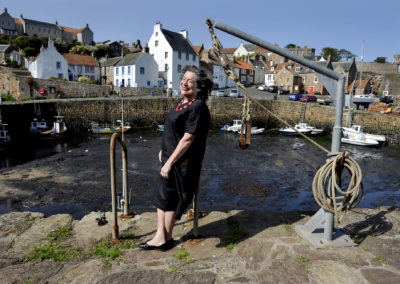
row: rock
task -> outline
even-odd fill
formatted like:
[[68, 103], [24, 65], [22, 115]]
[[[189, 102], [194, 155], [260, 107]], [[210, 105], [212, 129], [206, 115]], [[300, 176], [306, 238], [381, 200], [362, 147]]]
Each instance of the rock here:
[[71, 225], [72, 221], [72, 216], [68, 214], [59, 214], [57, 215], [53, 215], [47, 218], [40, 219], [33, 223], [32, 226], [14, 239], [14, 244], [10, 250], [12, 252], [18, 255], [27, 255], [33, 248], [47, 243], [50, 241], [49, 234], [66, 225]]

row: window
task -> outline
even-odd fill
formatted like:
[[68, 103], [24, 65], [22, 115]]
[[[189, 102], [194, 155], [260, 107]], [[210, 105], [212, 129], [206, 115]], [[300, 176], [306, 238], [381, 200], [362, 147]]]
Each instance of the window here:
[[90, 66], [90, 73], [93, 73], [94, 71], [94, 66]]
[[186, 59], [188, 62], [189, 58], [189, 53], [187, 53], [186, 55]]
[[289, 70], [293, 68], [292, 67], [290, 64], [288, 67]]
[[131, 85], [131, 79], [129, 77], [128, 80], [127, 86], [130, 87]]
[[182, 53], [180, 52], [178, 52], [178, 59], [181, 59], [182, 55]]
[[48, 30], [48, 34], [52, 33], [51, 32], [49, 28]]
[[165, 52], [165, 59], [169, 58], [168, 57], [168, 52]]
[[150, 86], [150, 81], [147, 81], [147, 86]]
[[116, 81], [115, 85], [118, 86], [119, 86], [119, 80], [117, 78]]
[[271, 81], [272, 77], [271, 75], [268, 75], [267, 79], [268, 77], [268, 79], [266, 80]]
[[252, 70], [250, 70], [250, 75], [253, 75], [254, 71]]
[[180, 73], [181, 73], [181, 66], [179, 63], [177, 67], [177, 72]]
[[287, 78], [287, 82], [291, 81], [290, 80], [290, 78]]
[[168, 64], [165, 64], [165, 71], [168, 71]]
[[158, 32], [156, 32], [155, 34], [156, 38], [158, 36]]
[[155, 47], [159, 46], [158, 45], [158, 40], [156, 40], [155, 43]]
[[[116, 67], [116, 76], [120, 75], [119, 74], [119, 67]], [[116, 85], [118, 85], [117, 83]]]
[[301, 68], [299, 67], [295, 67], [295, 72], [300, 72], [300, 70]]
[[38, 28], [38, 32], [41, 32], [41, 28]]
[[89, 66], [85, 66], [85, 72], [88, 73], [89, 73]]
[[61, 62], [59, 61], [56, 62], [56, 67], [57, 69], [61, 69]]
[[81, 73], [82, 71], [82, 66], [80, 65], [78, 65], [78, 72]]
[[192, 60], [195, 61], [196, 59], [196, 55], [193, 55]]
[[274, 71], [274, 66], [271, 66], [271, 71]]
[[219, 81], [222, 82], [223, 80], [223, 76], [221, 74], [219, 77]]
[[127, 69], [127, 74], [130, 75], [131, 75], [131, 66], [128, 66]]
[[304, 85], [305, 81], [305, 77], [302, 78], [302, 82]]
[[69, 69], [72, 71], [74, 71], [75, 67], [74, 69], [74, 65], [69, 65]]
[[95, 79], [96, 78], [92, 75], [90, 75], [90, 80], [94, 81]]
[[246, 74], [246, 70], [245, 69], [241, 69], [241, 74]]
[[314, 83], [318, 83], [318, 77], [316, 75], [314, 78]]
[[63, 74], [62, 73], [58, 73], [58, 77], [59, 79], [63, 78]]
[[144, 67], [140, 67], [140, 74], [143, 75], [145, 74], [145, 68]]
[[125, 66], [121, 67], [121, 75], [125, 75], [125, 67], [123, 67]]

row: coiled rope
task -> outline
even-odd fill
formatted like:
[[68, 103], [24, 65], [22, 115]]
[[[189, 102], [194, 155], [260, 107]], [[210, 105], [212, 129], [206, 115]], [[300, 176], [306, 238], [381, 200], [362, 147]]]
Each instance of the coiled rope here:
[[[234, 63], [231, 62], [223, 51], [222, 45], [214, 32], [211, 21], [207, 20], [206, 22], [208, 26], [213, 44], [213, 49], [215, 53], [220, 59], [226, 75], [236, 83], [243, 91], [245, 95], [245, 102], [243, 105], [243, 115], [248, 122], [250, 119], [250, 113], [249, 109], [250, 101], [256, 104], [272, 116], [283, 124], [291, 128], [308, 141], [321, 150], [327, 153], [328, 158], [325, 163], [317, 172], [314, 178], [312, 186], [314, 198], [319, 205], [325, 210], [334, 214], [337, 221], [340, 222], [346, 212], [354, 208], [362, 201], [364, 193], [364, 188], [362, 182], [362, 174], [361, 169], [355, 160], [349, 156], [346, 152], [333, 153], [299, 131], [294, 127], [274, 113], [269, 110], [257, 100], [256, 100], [249, 95], [246, 88], [239, 80], [233, 70]], [[343, 169], [346, 169], [350, 176], [350, 181], [346, 190], [341, 190]], [[339, 213], [343, 213], [340, 218]], [[329, 190], [329, 183], [331, 185]]]

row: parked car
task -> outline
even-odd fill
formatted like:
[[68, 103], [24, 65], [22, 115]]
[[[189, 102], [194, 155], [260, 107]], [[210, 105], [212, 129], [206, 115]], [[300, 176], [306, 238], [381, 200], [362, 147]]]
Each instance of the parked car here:
[[297, 93], [293, 93], [289, 95], [289, 100], [297, 101], [302, 97], [303, 97], [301, 94]]
[[218, 90], [216, 96], [219, 97], [227, 97], [227, 92], [224, 90]]
[[229, 97], [237, 97], [235, 98], [239, 97], [239, 91], [236, 89], [232, 89], [231, 91], [230, 89]]
[[277, 91], [279, 94], [288, 94], [291, 92], [289, 90], [285, 90], [285, 89], [279, 87]]
[[260, 85], [257, 89], [261, 91], [267, 91], [268, 87], [265, 85]]
[[267, 89], [267, 91], [274, 93], [277, 93], [279, 88], [276, 86], [268, 86]]
[[299, 100], [302, 102], [315, 102], [317, 101], [317, 97], [313, 95], [305, 95], [307, 96], [302, 96]]

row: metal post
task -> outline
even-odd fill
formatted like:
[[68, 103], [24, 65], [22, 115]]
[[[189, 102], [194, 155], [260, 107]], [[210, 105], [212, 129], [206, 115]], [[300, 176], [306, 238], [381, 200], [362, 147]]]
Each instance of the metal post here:
[[123, 215], [125, 216], [129, 215], [130, 207], [129, 203], [127, 186], [128, 182], [127, 177], [127, 149], [125, 145], [122, 141], [118, 133], [114, 133], [111, 138], [110, 145], [110, 164], [111, 186], [112, 204], [112, 208], [113, 222], [114, 222], [112, 234], [112, 239], [118, 239], [119, 235], [118, 229], [117, 206], [116, 189], [115, 166], [115, 141], [117, 140], [122, 148], [123, 156], [123, 192], [125, 197]]

